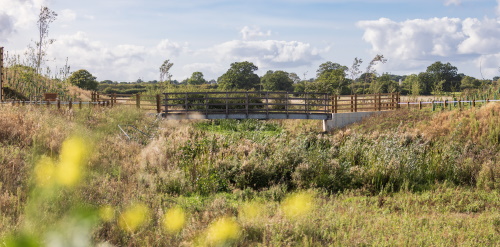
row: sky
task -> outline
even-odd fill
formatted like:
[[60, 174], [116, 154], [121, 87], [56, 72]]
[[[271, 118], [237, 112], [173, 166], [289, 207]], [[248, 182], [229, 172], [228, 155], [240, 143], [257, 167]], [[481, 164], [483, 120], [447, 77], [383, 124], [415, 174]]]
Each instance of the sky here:
[[232, 62], [250, 61], [259, 67], [257, 74], [262, 75], [269, 70], [282, 70], [295, 73], [304, 79], [314, 78], [320, 64], [329, 61], [350, 67], [356, 57], [364, 61], [360, 68], [364, 70], [375, 55], [382, 54], [388, 61], [376, 67], [378, 74], [386, 73], [406, 75], [425, 71], [428, 66], [437, 61], [449, 62], [458, 68], [458, 72], [481, 79], [489, 79], [500, 75], [500, 0], [252, 0], [85, 0], [0, 0], [0, 44], [11, 57], [15, 54], [22, 55], [29, 45], [33, 46], [38, 34], [36, 21], [41, 6], [47, 6], [58, 14], [57, 19], [50, 25], [49, 38], [56, 40], [47, 50], [48, 65], [54, 71], [68, 63], [72, 72], [84, 68], [97, 77], [97, 81], [110, 80], [114, 81], [159, 80], [159, 67], [168, 58], [174, 65], [171, 70], [172, 78], [180, 81], [189, 77], [194, 72], [202, 72], [207, 80], [216, 79], [228, 70]]

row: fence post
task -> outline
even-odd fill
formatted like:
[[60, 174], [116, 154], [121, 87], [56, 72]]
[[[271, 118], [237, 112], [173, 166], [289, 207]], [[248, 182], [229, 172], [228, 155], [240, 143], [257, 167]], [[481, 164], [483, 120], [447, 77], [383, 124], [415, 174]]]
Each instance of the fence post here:
[[290, 93], [286, 92], [286, 100], [285, 104], [287, 117], [288, 119], [289, 111], [289, 94]]
[[354, 97], [354, 112], [357, 112], [357, 107], [358, 109], [357, 104], [357, 100], [358, 102], [357, 98], [357, 94], [355, 94]]
[[419, 110], [422, 110], [422, 102], [423, 101], [419, 100]]
[[383, 105], [382, 102], [382, 94], [380, 93], [378, 94], [379, 102], [379, 111], [382, 111], [383, 107], [381, 106]]
[[185, 103], [184, 101], [185, 109], [185, 113], [187, 114], [189, 109], [188, 108], [188, 94], [186, 91], [185, 96]]
[[407, 104], [407, 108], [410, 109], [410, 102], [408, 100]]
[[136, 94], [136, 107], [139, 108], [140, 108], [140, 94]]
[[354, 106], [353, 97], [355, 96], [351, 95], [350, 98], [351, 96], [351, 105], [350, 103], [351, 108], [351, 112], [354, 112]]
[[432, 104], [432, 111], [435, 111], [435, 104], [433, 99]]
[[228, 92], [226, 92], [226, 96], [225, 100], [226, 106], [226, 117], [227, 119], [229, 109], [228, 102]]
[[472, 105], [470, 106], [475, 107], [475, 99], [472, 100]]
[[158, 115], [160, 112], [161, 114], [161, 99], [159, 94], [157, 94], [156, 97], [156, 105]]
[[168, 104], [169, 100], [168, 93], [164, 93], [165, 97], [165, 114], [168, 114]]
[[2, 47], [0, 47], [0, 102], [3, 102], [3, 54], [4, 48]]
[[70, 111], [72, 108], [72, 100], [70, 100], [68, 106]]
[[266, 91], [266, 116], [269, 117], [269, 93], [270, 92]]
[[59, 99], [57, 101], [57, 108], [60, 109], [61, 107], [61, 103]]
[[246, 92], [246, 101], [245, 108], [247, 117], [248, 117], [249, 111], [249, 94], [247, 90]]

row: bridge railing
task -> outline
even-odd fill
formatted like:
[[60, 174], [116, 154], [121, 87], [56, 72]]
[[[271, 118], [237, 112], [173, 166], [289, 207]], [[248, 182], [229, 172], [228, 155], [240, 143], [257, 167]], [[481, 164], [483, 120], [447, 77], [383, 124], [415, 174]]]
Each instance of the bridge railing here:
[[164, 112], [167, 114], [231, 114], [271, 114], [275, 113], [298, 114], [326, 114], [331, 113], [330, 95], [324, 93], [310, 93], [296, 94], [285, 92], [184, 92], [180, 93], [164, 93]]
[[332, 100], [332, 113], [347, 112], [359, 112], [376, 111], [380, 111], [395, 110], [399, 108], [400, 96], [398, 93], [389, 93], [385, 94], [370, 94], [356, 95], [333, 95]]

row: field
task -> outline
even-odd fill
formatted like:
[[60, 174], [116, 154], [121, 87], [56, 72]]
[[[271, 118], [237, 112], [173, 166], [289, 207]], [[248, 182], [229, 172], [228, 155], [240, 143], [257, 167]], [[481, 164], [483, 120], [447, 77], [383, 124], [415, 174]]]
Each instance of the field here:
[[500, 104], [491, 103], [480, 108], [437, 112], [403, 110], [381, 114], [349, 127], [329, 133], [321, 133], [321, 121], [284, 120], [280, 121], [163, 121], [130, 107], [59, 110], [43, 107], [0, 105], [0, 210], [0, 244], [6, 246], [373, 246], [500, 246]]

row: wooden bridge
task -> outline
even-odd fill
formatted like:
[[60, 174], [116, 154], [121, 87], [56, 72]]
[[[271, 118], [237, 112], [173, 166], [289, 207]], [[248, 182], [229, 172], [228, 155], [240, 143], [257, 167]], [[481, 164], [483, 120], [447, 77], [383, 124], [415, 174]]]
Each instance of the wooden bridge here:
[[304, 119], [327, 120], [332, 119], [332, 113], [347, 112], [360, 112], [394, 110], [398, 108], [399, 94], [386, 94], [356, 95], [342, 96], [323, 93], [300, 93], [278, 92], [184, 92], [182, 93], [164, 93], [162, 114], [167, 119]]

